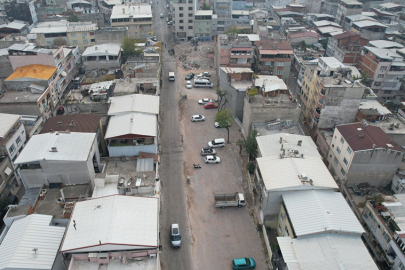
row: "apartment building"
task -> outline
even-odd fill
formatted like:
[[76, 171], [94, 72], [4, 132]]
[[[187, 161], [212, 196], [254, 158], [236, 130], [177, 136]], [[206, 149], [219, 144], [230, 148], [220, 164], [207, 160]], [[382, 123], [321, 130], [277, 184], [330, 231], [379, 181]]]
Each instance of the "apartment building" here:
[[330, 169], [339, 183], [349, 186], [354, 184], [367, 183], [373, 186], [384, 187], [390, 184], [394, 176], [403, 157], [402, 149], [395, 143], [390, 138], [381, 128], [356, 122], [349, 124], [337, 125], [332, 138], [328, 159]]
[[351, 31], [362, 35], [370, 40], [379, 40], [384, 39], [385, 33], [388, 27], [384, 24], [374, 21], [369, 20], [366, 20], [362, 21], [357, 21], [352, 23], [352, 26]]
[[343, 63], [352, 64], [357, 64], [359, 60], [362, 51], [362, 47], [368, 43], [368, 39], [360, 35], [350, 31], [340, 34], [334, 35], [328, 39], [326, 54], [328, 56], [333, 56], [338, 60]]
[[189, 40], [194, 37], [194, 25], [195, 27], [194, 20], [195, 14], [198, 8], [198, 1], [194, 0], [173, 0], [172, 5], [172, 9], [174, 12], [174, 19], [173, 17], [174, 25], [175, 39], [180, 41], [184, 41]]
[[302, 113], [306, 122], [312, 130], [332, 128], [336, 125], [353, 122], [355, 119], [361, 99], [364, 93], [365, 86], [359, 82], [352, 80], [352, 76], [359, 73], [356, 68], [344, 66], [340, 61], [333, 57], [319, 57], [318, 65], [313, 71], [306, 68], [301, 90]]
[[112, 13], [110, 18], [111, 26], [114, 27], [127, 27], [127, 33], [128, 37], [137, 39], [138, 38], [145, 38], [153, 36], [153, 18], [151, 9], [151, 5], [146, 5], [115, 5], [112, 10]]
[[360, 57], [359, 66], [373, 81], [371, 85], [373, 92], [377, 95], [379, 99], [390, 100], [395, 101], [400, 99], [399, 92], [401, 85], [401, 80], [405, 74], [405, 65], [403, 62], [403, 57], [397, 53], [395, 49], [384, 49], [375, 47], [365, 46], [363, 50], [365, 52]]
[[255, 72], [259, 72], [265, 75], [275, 75], [284, 80], [288, 79], [290, 76], [290, 70], [291, 64], [293, 57], [294, 52], [290, 44], [285, 40], [279, 40], [257, 41], [255, 43], [256, 48], [255, 63]]
[[362, 3], [355, 0], [340, 0], [339, 3], [336, 15], [339, 24], [342, 26], [344, 25], [345, 19], [348, 16], [352, 15], [361, 14], [363, 9], [363, 5]]
[[212, 21], [213, 11], [211, 10], [199, 10], [195, 12], [194, 25], [194, 36], [199, 37], [197, 38], [201, 41], [211, 41], [212, 39]]

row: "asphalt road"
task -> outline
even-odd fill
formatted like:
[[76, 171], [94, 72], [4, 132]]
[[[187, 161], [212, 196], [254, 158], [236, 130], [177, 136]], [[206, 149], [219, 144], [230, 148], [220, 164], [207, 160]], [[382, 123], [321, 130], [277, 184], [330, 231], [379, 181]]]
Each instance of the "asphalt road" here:
[[[184, 169], [184, 161], [182, 141], [180, 128], [179, 103], [180, 93], [176, 85], [184, 81], [177, 77], [175, 82], [168, 82], [168, 72], [172, 71], [176, 72], [177, 66], [173, 56], [168, 55], [167, 50], [174, 47], [173, 37], [169, 28], [166, 23], [166, 2], [160, 0], [158, 5], [156, 0], [153, 3], [154, 33], [157, 37], [159, 41], [163, 41], [167, 46], [162, 49], [163, 65], [162, 78], [163, 84], [160, 94], [160, 149], [161, 153], [160, 166], [160, 180], [162, 181], [161, 212], [161, 220], [160, 239], [162, 247], [161, 258], [161, 264], [162, 270], [193, 270], [191, 247], [192, 242], [187, 211], [185, 186], [186, 182], [183, 171]], [[178, 249], [172, 249], [170, 242], [170, 225], [173, 223], [178, 223], [180, 227], [182, 246]], [[165, 18], [158, 18], [161, 13], [165, 14]]]

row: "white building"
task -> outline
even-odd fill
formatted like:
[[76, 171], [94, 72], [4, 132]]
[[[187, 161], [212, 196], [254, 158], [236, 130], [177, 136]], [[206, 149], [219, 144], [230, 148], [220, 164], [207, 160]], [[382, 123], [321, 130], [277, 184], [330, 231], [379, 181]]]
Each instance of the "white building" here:
[[72, 185], [76, 184], [91, 183], [94, 187], [95, 167], [99, 166], [100, 160], [100, 156], [96, 137], [96, 133], [80, 133], [57, 132], [53, 133], [47, 133], [33, 136], [28, 143], [15, 162], [20, 165], [20, 172], [24, 185], [26, 189], [40, 187], [54, 183], [61, 183], [64, 185]]
[[83, 52], [82, 57], [83, 63], [87, 71], [95, 68], [104, 69], [115, 68], [113, 67], [119, 68], [121, 64], [121, 44], [115, 43], [108, 43], [106, 44], [101, 44], [89, 47]]
[[194, 15], [198, 8], [198, 0], [173, 0], [172, 2], [173, 18], [172, 18], [174, 25], [175, 39], [180, 41], [184, 41], [189, 40], [194, 37]]

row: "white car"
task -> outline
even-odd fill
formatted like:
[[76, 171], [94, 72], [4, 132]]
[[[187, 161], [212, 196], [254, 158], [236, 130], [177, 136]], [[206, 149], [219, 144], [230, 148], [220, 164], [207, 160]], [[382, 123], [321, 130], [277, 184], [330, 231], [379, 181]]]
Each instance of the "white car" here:
[[160, 18], [164, 18], [164, 15], [162, 14], [160, 14]]
[[[214, 125], [216, 128], [221, 128], [220, 124], [218, 123], [220, 122], [215, 122]], [[230, 126], [232, 124], [229, 123], [228, 125]]]
[[205, 98], [203, 99], [198, 101], [198, 103], [203, 105], [204, 104], [212, 102], [212, 100], [207, 98]]
[[204, 159], [205, 163], [220, 163], [220, 158], [216, 156], [210, 155], [206, 156]]
[[192, 84], [191, 81], [186, 81], [186, 87], [187, 89], [191, 89], [192, 88]]
[[194, 115], [191, 117], [191, 121], [194, 122], [201, 121], [205, 121], [205, 117], [201, 115]]
[[172, 224], [170, 230], [171, 237], [170, 238], [172, 247], [175, 248], [180, 248], [181, 244], [181, 237], [180, 233], [179, 226], [178, 224]]
[[195, 80], [203, 80], [204, 79], [209, 81], [210, 79], [210, 78], [203, 76], [200, 74], [195, 76]]

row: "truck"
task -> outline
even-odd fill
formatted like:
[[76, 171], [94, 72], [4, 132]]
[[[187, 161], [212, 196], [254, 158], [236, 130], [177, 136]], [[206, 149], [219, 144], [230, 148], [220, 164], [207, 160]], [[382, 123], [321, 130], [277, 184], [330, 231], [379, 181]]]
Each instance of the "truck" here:
[[173, 72], [169, 72], [169, 81], [174, 81], [175, 79], [175, 73]]
[[226, 194], [214, 194], [215, 203], [215, 207], [220, 207], [224, 209], [226, 207], [242, 207], [246, 205], [246, 204], [243, 193], [237, 192], [236, 193]]

